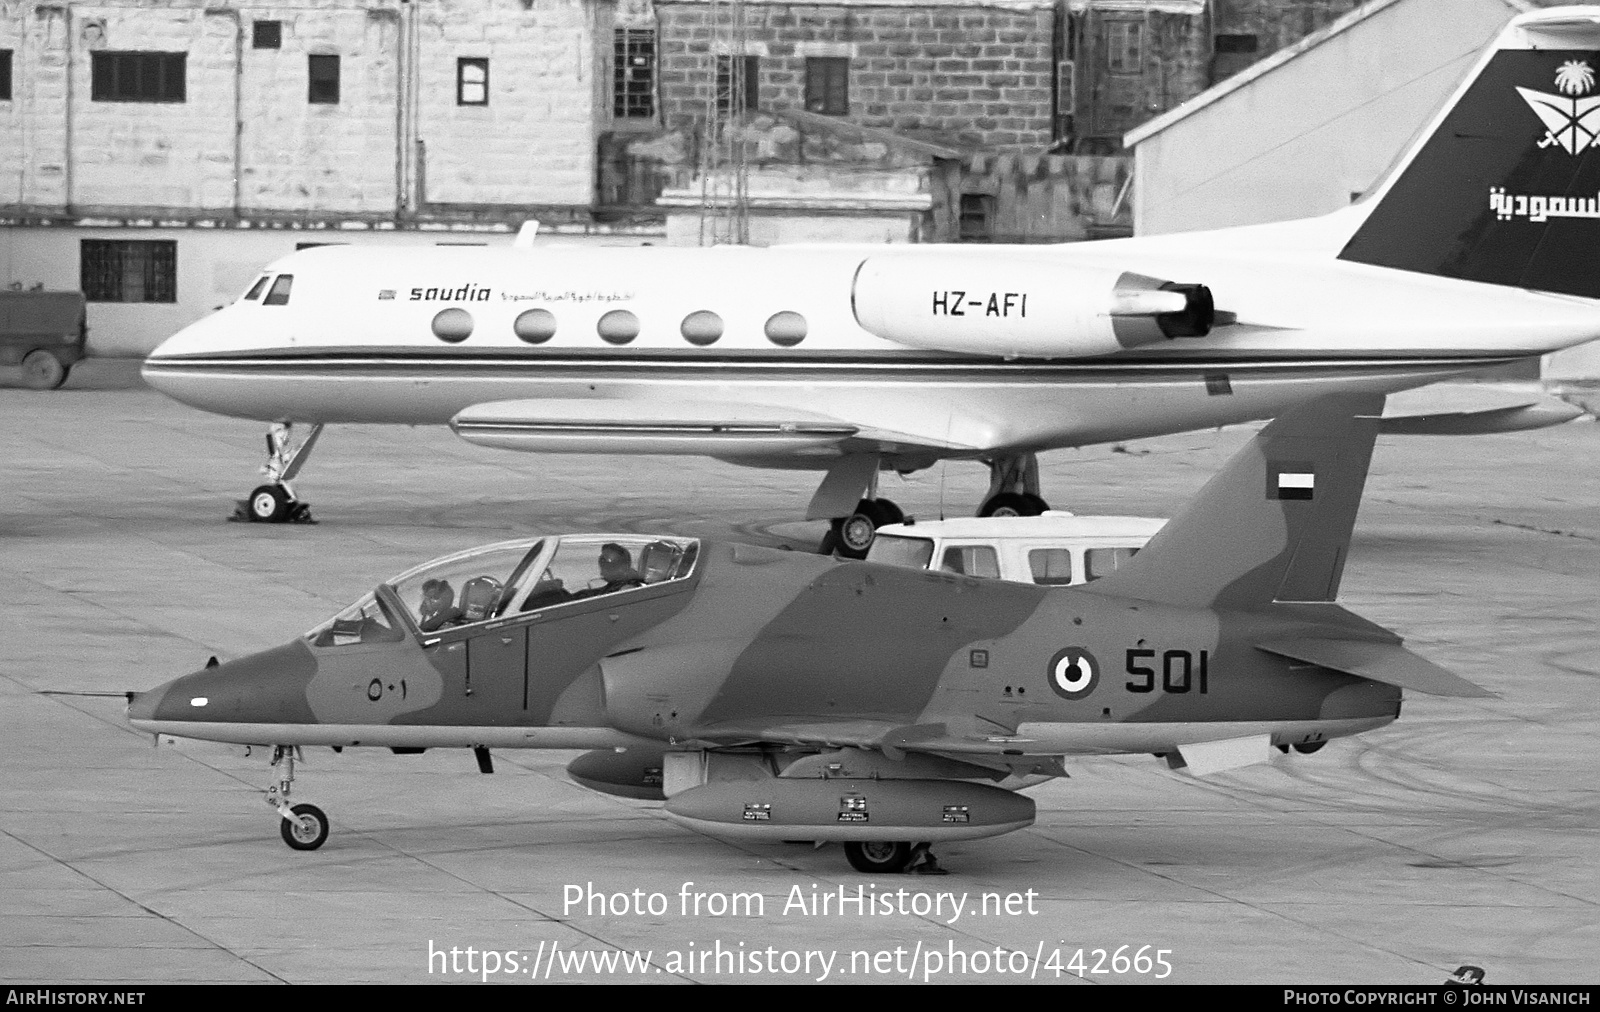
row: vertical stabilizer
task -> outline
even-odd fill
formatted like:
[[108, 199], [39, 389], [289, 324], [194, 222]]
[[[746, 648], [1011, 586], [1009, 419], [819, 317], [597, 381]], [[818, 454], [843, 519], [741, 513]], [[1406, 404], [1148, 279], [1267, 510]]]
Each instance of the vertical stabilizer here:
[[1509, 24], [1371, 199], [1373, 209], [1339, 256], [1344, 260], [1465, 280], [1600, 299], [1600, 274], [1593, 266], [1600, 258], [1600, 8], [1565, 7], [1522, 14]]
[[1249, 608], [1275, 601], [1322, 602], [1335, 600], [1384, 402], [1383, 395], [1361, 394], [1320, 398], [1288, 412], [1262, 429], [1138, 554], [1115, 573], [1086, 587], [1093, 592], [1193, 607]]

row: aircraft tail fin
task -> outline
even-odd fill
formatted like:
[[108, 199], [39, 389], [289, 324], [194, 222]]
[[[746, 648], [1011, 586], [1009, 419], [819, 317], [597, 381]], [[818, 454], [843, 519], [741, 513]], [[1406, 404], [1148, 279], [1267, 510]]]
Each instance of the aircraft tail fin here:
[[1382, 394], [1324, 396], [1294, 409], [1268, 424], [1136, 555], [1114, 573], [1085, 587], [1091, 592], [1193, 607], [1250, 608], [1276, 601], [1328, 602], [1336, 596], [1383, 406]]
[[1460, 279], [1600, 299], [1600, 273], [1592, 269], [1600, 250], [1600, 9], [1565, 7], [1527, 13], [1514, 18], [1369, 198], [1373, 208], [1339, 255], [1339, 259]]

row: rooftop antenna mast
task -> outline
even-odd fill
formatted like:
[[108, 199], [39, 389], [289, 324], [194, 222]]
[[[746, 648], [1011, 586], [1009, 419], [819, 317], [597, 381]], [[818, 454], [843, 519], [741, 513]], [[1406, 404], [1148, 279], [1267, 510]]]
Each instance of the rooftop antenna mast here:
[[698, 165], [701, 183], [700, 246], [728, 244], [749, 245], [748, 164], [742, 129], [749, 100], [749, 85], [745, 74], [748, 27], [744, 0], [709, 0], [707, 11], [711, 53], [711, 78], [704, 112]]

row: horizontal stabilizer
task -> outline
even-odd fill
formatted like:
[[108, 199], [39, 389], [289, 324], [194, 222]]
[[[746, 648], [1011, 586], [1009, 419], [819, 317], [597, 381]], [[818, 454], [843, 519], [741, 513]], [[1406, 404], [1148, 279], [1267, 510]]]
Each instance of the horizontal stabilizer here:
[[1379, 426], [1380, 434], [1405, 435], [1474, 435], [1537, 429], [1570, 421], [1587, 413], [1581, 406], [1571, 404], [1531, 384], [1511, 385], [1475, 384], [1438, 384], [1389, 396]]
[[1176, 769], [1183, 769], [1195, 776], [1205, 776], [1267, 761], [1270, 757], [1271, 735], [1259, 734], [1240, 738], [1184, 744], [1177, 747], [1181, 762], [1174, 762], [1169, 753], [1169, 765]]
[[1411, 652], [1398, 644], [1358, 640], [1313, 638], [1299, 638], [1258, 643], [1257, 648], [1269, 653], [1405, 689], [1434, 695], [1476, 698], [1494, 698], [1494, 694]]

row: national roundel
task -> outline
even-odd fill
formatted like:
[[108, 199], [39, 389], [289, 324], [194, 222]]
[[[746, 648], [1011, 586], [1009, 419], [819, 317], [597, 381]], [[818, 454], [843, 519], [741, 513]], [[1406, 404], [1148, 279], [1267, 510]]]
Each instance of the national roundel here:
[[1086, 698], [1094, 689], [1098, 681], [1098, 664], [1092, 654], [1080, 647], [1067, 647], [1055, 653], [1048, 664], [1047, 677], [1051, 687], [1057, 695], [1069, 700]]

